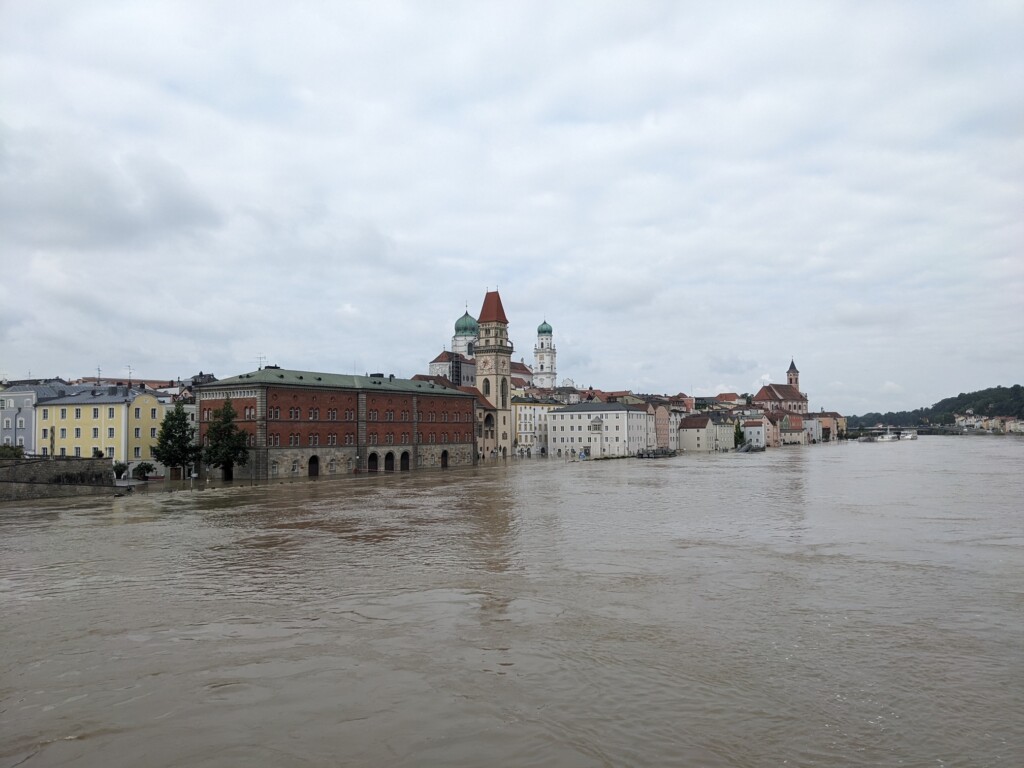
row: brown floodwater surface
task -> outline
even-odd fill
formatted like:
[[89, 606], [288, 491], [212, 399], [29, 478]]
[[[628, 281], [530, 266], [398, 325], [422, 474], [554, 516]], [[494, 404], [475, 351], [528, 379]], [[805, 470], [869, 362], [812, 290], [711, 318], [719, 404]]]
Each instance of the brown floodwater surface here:
[[0, 508], [0, 766], [480, 766], [1019, 766], [1024, 760], [1024, 439], [923, 437], [912, 443], [814, 446], [761, 453], [575, 463], [535, 459], [465, 470], [145, 494], [104, 500], [36, 502]]

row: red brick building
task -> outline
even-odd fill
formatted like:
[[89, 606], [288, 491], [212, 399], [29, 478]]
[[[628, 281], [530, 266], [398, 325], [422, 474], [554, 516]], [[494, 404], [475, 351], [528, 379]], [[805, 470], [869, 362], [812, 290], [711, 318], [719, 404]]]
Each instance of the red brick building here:
[[215, 413], [229, 397], [237, 414], [237, 425], [249, 435], [249, 464], [235, 468], [235, 478], [267, 480], [301, 476], [333, 476], [358, 472], [401, 471], [432, 467], [439, 468], [473, 465], [477, 457], [473, 395], [427, 381], [407, 380], [384, 375], [360, 376], [290, 370], [270, 367], [201, 386], [197, 392], [200, 442], [206, 444], [206, 430]]

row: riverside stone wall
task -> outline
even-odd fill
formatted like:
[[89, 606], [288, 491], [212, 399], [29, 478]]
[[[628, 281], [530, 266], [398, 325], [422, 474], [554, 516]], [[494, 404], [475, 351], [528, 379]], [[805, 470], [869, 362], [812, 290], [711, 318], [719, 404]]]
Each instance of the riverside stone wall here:
[[64, 457], [0, 460], [0, 501], [13, 501], [33, 499], [99, 495], [110, 495], [115, 492], [113, 471], [110, 459], [88, 459]]

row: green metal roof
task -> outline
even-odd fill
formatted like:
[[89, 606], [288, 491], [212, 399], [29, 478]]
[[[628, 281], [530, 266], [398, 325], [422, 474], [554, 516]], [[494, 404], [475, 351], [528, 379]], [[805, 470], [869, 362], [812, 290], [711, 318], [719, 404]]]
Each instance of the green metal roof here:
[[400, 393], [424, 394], [429, 393], [463, 397], [474, 397], [455, 389], [436, 385], [432, 382], [398, 378], [390, 376], [364, 376], [293, 370], [268, 367], [256, 371], [198, 386], [197, 389], [210, 390], [257, 385], [269, 385], [362, 390], [371, 391], [376, 390]]
[[477, 320], [472, 317], [467, 311], [455, 324], [455, 336], [471, 336], [476, 337], [479, 333], [479, 328]]

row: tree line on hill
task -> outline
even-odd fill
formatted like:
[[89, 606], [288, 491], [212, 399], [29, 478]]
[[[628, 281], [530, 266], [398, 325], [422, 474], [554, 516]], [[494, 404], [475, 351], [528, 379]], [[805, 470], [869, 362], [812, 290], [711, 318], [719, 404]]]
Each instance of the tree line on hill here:
[[962, 393], [954, 397], [944, 399], [931, 406], [908, 411], [880, 413], [869, 413], [859, 416], [849, 416], [847, 420], [849, 430], [870, 427], [880, 423], [893, 426], [906, 427], [925, 425], [954, 425], [954, 414], [964, 414], [971, 409], [976, 416], [993, 416], [1024, 418], [1024, 387], [1019, 384], [1008, 387], [999, 386], [971, 393]]

